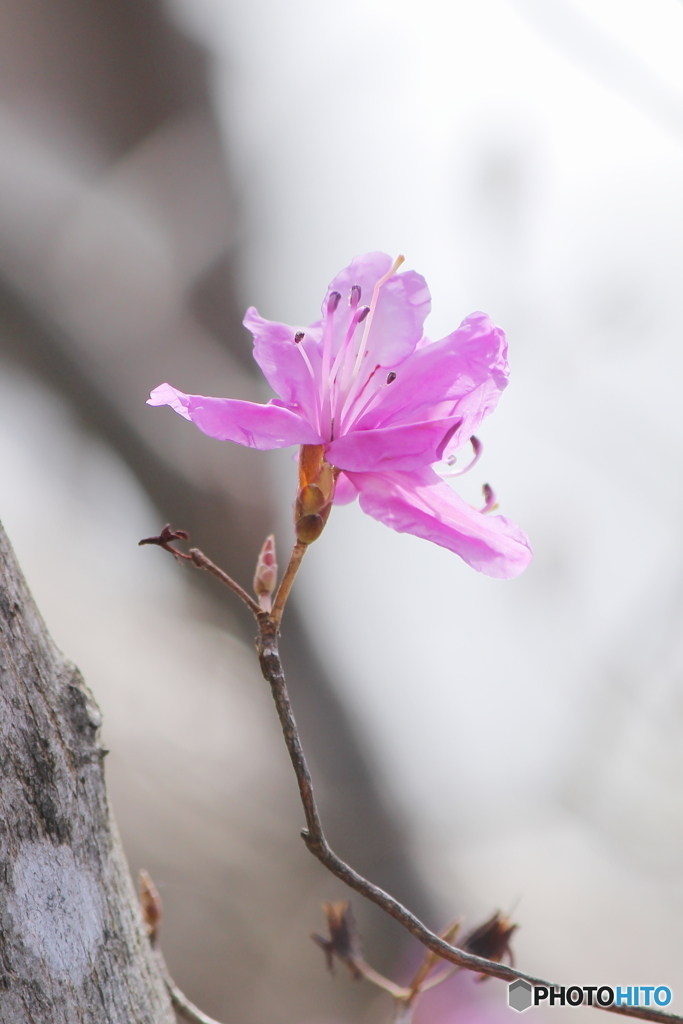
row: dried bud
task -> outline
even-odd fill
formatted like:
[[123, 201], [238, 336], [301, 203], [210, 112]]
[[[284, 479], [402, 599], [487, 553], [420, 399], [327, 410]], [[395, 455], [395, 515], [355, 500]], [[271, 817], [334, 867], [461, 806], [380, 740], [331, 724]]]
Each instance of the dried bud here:
[[499, 962], [507, 955], [510, 964], [514, 966], [514, 958], [510, 943], [511, 938], [518, 925], [510, 923], [510, 919], [497, 910], [491, 918], [467, 935], [460, 948], [465, 951], [492, 961]]
[[143, 869], [139, 873], [139, 894], [143, 918], [151, 943], [155, 945], [162, 916], [162, 903], [158, 892], [148, 872]]
[[362, 961], [361, 945], [351, 907], [349, 902], [343, 900], [332, 903], [323, 904], [329, 931], [329, 940], [314, 933], [311, 937], [325, 952], [327, 966], [330, 972], [334, 973], [334, 956], [345, 964], [355, 978], [360, 978], [361, 973], [356, 964]]
[[334, 494], [336, 478], [334, 468], [324, 460], [324, 449], [322, 445], [303, 445], [300, 450], [299, 465], [299, 487], [295, 507], [295, 527], [297, 540], [305, 544], [310, 544], [320, 536], [329, 515]]
[[178, 562], [191, 560], [191, 556], [180, 551], [173, 547], [171, 543], [174, 540], [180, 540], [189, 541], [190, 537], [187, 531], [181, 530], [174, 531], [169, 523], [163, 527], [161, 534], [157, 536], [142, 539], [138, 542], [138, 546], [147, 545], [158, 545], [172, 554]]
[[259, 555], [254, 578], [254, 590], [259, 600], [259, 604], [264, 611], [270, 611], [271, 605], [271, 596], [275, 589], [277, 581], [277, 569], [275, 539], [271, 533], [266, 539]]

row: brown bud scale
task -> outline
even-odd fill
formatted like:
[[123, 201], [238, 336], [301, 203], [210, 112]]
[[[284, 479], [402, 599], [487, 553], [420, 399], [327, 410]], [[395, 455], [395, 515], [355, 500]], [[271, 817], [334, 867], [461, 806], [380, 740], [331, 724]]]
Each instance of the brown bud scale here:
[[305, 544], [309, 544], [318, 539], [324, 528], [325, 522], [321, 515], [316, 514], [305, 515], [296, 520], [295, 528], [297, 540]]
[[323, 493], [320, 487], [315, 484], [306, 484], [299, 492], [297, 500], [297, 510], [300, 515], [306, 515], [319, 513], [328, 504], [328, 500]]

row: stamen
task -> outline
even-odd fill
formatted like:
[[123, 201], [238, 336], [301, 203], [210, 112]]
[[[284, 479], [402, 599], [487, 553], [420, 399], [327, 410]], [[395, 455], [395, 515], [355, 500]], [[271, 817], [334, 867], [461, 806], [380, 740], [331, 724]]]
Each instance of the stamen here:
[[331, 357], [333, 328], [333, 317], [341, 299], [341, 294], [336, 291], [332, 291], [328, 298], [323, 341], [322, 371], [321, 382], [320, 414], [321, 422], [330, 416], [329, 401], [329, 381]]
[[479, 511], [483, 514], [493, 511], [498, 508], [498, 505], [495, 493], [488, 483], [485, 483], [482, 488], [485, 504]]
[[[357, 311], [352, 317], [344, 340], [337, 355], [329, 376], [330, 400], [331, 414], [336, 415], [336, 401], [337, 397], [335, 393], [336, 378], [340, 368], [344, 364], [345, 370], [342, 375], [341, 388], [342, 394], [344, 393], [347, 364], [345, 362], [347, 352], [351, 344], [356, 328], [367, 316], [370, 308], [366, 306]], [[358, 291], [360, 295], [360, 287], [354, 286]]]
[[[385, 388], [391, 381], [388, 380], [379, 386], [367, 399], [361, 407], [359, 411], [357, 411], [346, 425], [347, 432], [354, 427], [370, 408]], [[364, 390], [370, 383], [375, 374], [380, 368], [378, 364], [368, 377], [357, 397], [359, 400]]]
[[[346, 335], [337, 355], [329, 376], [329, 385], [332, 387], [341, 364], [344, 362], [347, 350], [353, 338], [357, 325], [365, 319], [369, 312], [369, 307], [362, 307], [352, 318]], [[343, 387], [344, 381], [341, 382]]]
[[[395, 380], [397, 376], [396, 372], [390, 371], [387, 376], [385, 384], [380, 385], [366, 401], [359, 411], [355, 415], [348, 425], [347, 430], [354, 426], [367, 411], [384, 388]], [[377, 366], [364, 385], [365, 388], [374, 375], [379, 366]]]
[[[471, 470], [479, 460], [483, 451], [483, 445], [475, 435], [470, 438], [470, 443], [474, 452], [474, 457], [469, 464], [461, 469], [450, 472], [442, 472], [438, 474], [443, 478], [451, 478], [463, 475]], [[451, 456], [445, 461], [448, 466], [455, 464], [456, 459], [455, 456]]]
[[361, 296], [361, 289], [359, 285], [353, 285], [350, 292], [349, 303], [354, 310], [358, 306]]
[[316, 397], [315, 405], [316, 407], [316, 416], [317, 428], [320, 433], [321, 427], [321, 412], [317, 396], [318, 391], [315, 378], [315, 374], [309, 357], [304, 347], [301, 343], [305, 336], [304, 332], [300, 331], [294, 335], [294, 342], [307, 367], [313, 383], [313, 390]]
[[301, 343], [304, 337], [304, 332], [296, 332], [294, 340], [299, 352], [303, 358], [308, 369], [313, 382], [315, 385], [315, 374], [309, 357], [305, 349]]
[[366, 352], [368, 339], [379, 297], [380, 290], [383, 284], [393, 276], [401, 265], [406, 261], [404, 255], [399, 255], [385, 275], [381, 278], [375, 284], [363, 334], [359, 347], [346, 399], [342, 411], [342, 420], [346, 415], [352, 403], [356, 397], [355, 390], [363, 358]]

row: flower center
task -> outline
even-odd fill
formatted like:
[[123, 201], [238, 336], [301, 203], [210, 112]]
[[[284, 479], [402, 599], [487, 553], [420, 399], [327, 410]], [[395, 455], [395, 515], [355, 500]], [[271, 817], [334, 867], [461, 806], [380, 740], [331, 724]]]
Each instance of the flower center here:
[[[369, 352], [370, 333], [382, 286], [394, 275], [406, 258], [399, 254], [390, 268], [375, 284], [369, 306], [360, 306], [361, 287], [354, 283], [349, 294], [350, 317], [345, 335], [334, 358], [333, 351], [335, 319], [342, 297], [336, 290], [330, 293], [326, 305], [319, 381], [303, 342], [305, 337], [304, 332], [296, 332], [294, 341], [305, 363], [314, 386], [316, 427], [320, 435], [331, 441], [347, 432], [368, 409], [381, 391], [396, 379], [396, 372], [389, 372], [385, 383], [378, 385], [375, 376], [380, 367], [378, 363], [367, 373], [363, 373], [363, 361]], [[364, 322], [363, 334], [356, 348], [357, 328]]]
[[[323, 341], [321, 421], [323, 425], [329, 422], [329, 440], [344, 433], [358, 418], [358, 414], [354, 415], [354, 407], [375, 375], [378, 366], [374, 367], [367, 377], [361, 372], [364, 358], [368, 352], [369, 339], [382, 285], [392, 277], [406, 259], [400, 254], [385, 275], [378, 280], [374, 286], [370, 306], [359, 307], [362, 289], [357, 285], [353, 285], [350, 292], [349, 303], [351, 314], [348, 328], [333, 363], [331, 359], [334, 315], [339, 305], [340, 297], [338, 292], [331, 293], [328, 302]], [[357, 327], [364, 322], [364, 329], [356, 351], [355, 343]], [[370, 403], [366, 400], [361, 411]]]

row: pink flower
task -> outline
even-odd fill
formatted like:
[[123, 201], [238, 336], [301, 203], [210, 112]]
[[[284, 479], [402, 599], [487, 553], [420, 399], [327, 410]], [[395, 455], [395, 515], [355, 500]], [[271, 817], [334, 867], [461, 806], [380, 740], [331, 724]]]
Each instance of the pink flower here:
[[501, 516], [485, 516], [461, 499], [433, 468], [436, 464], [447, 470], [455, 452], [467, 444], [484, 417], [494, 409], [508, 378], [505, 336], [483, 313], [473, 313], [454, 332], [436, 343], [423, 336], [423, 322], [430, 309], [430, 295], [423, 277], [412, 271], [397, 273], [402, 257], [394, 263], [384, 253], [370, 253], [356, 259], [332, 281], [322, 306], [322, 319], [303, 329], [264, 320], [252, 306], [243, 321], [254, 336], [254, 356], [277, 397], [265, 405], [222, 398], [187, 395], [166, 384], [156, 387], [148, 401], [152, 406], [169, 405], [208, 435], [263, 450], [294, 445], [324, 445], [325, 460], [339, 469], [334, 501], [342, 505], [360, 496], [361, 509], [393, 529], [414, 534], [452, 550], [478, 571], [500, 579], [520, 574], [532, 557], [528, 538], [513, 522]]

